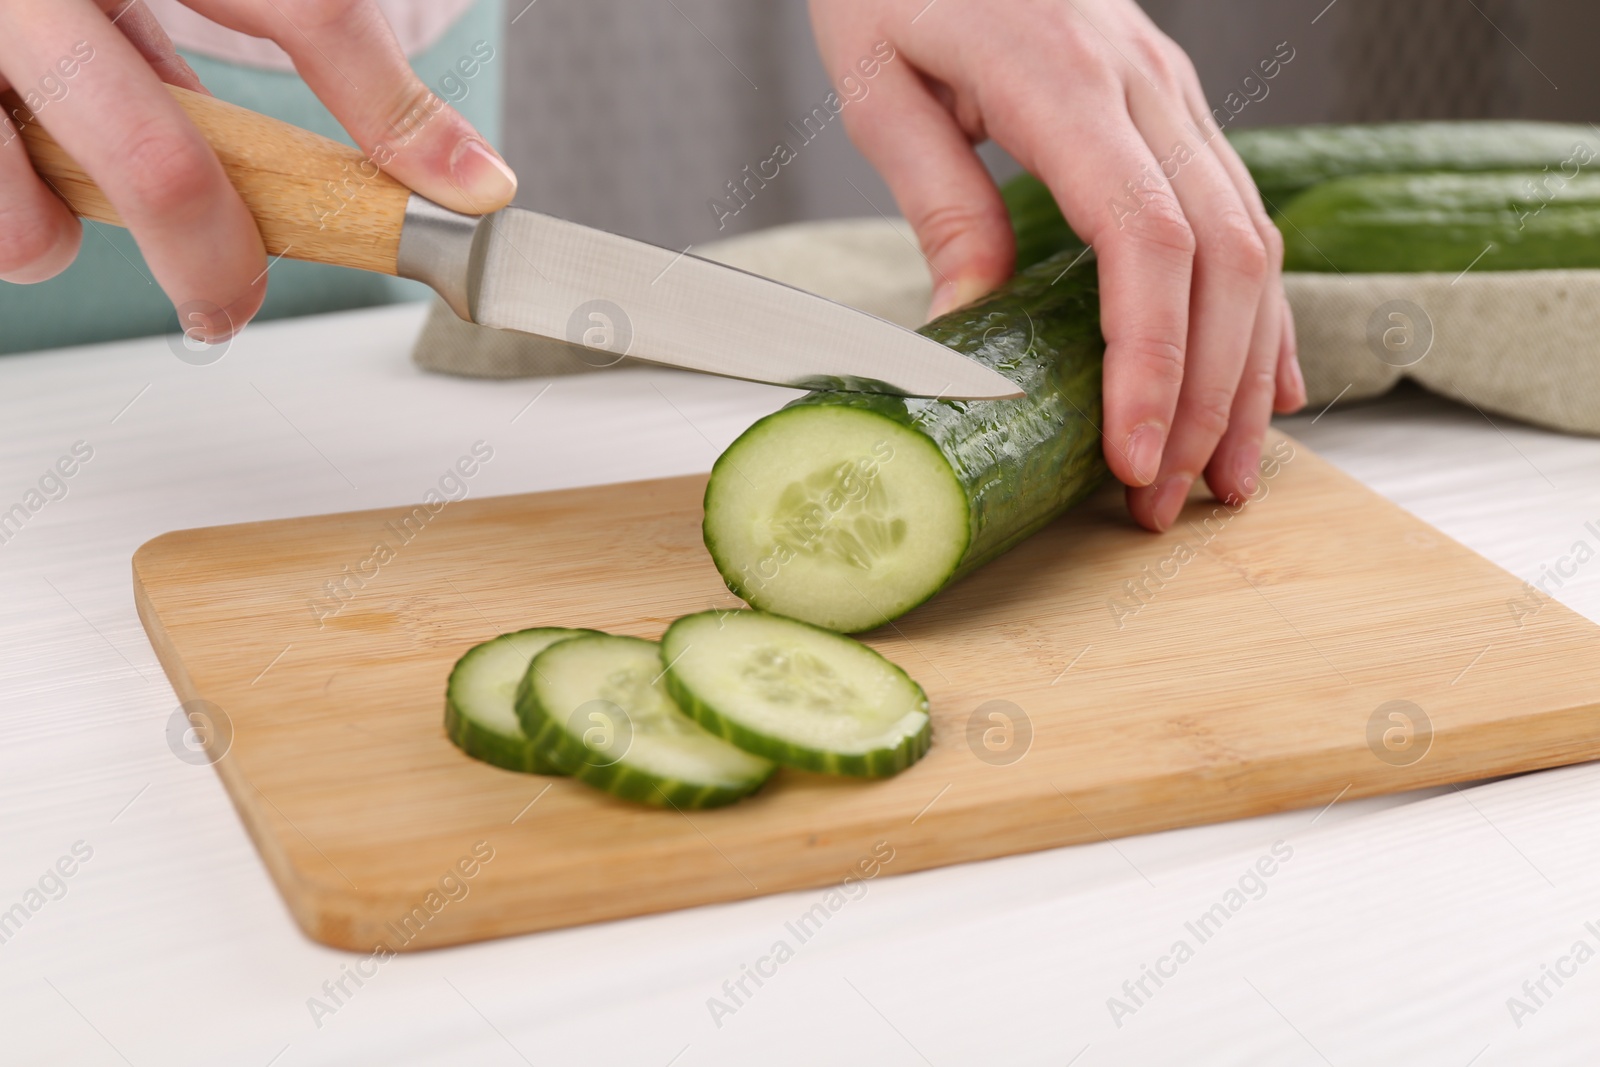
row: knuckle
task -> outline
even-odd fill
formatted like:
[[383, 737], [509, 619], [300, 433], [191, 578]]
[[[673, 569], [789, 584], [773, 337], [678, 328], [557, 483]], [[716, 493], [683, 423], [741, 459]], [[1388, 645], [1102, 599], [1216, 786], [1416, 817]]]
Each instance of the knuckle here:
[[1179, 46], [1169, 39], [1169, 60], [1180, 88], [1194, 92], [1204, 99], [1198, 72], [1188, 54]]
[[1058, 57], [1067, 68], [1075, 71], [1098, 70], [1109, 70], [1111, 66], [1107, 58], [1116, 56], [1105, 47], [1104, 41], [1086, 27], [1082, 19], [1072, 17], [1072, 13], [1064, 7], [1054, 9], [1055, 17], [1041, 21], [1034, 30], [1034, 39], [1046, 49], [1046, 54]]
[[181, 129], [167, 124], [150, 123], [133, 130], [117, 155], [122, 171], [120, 182], [131, 203], [130, 215], [161, 218], [186, 217], [206, 204], [218, 191], [219, 175], [209, 149], [197, 133], [191, 136]]
[[1126, 347], [1140, 368], [1141, 378], [1147, 383], [1164, 386], [1175, 387], [1182, 382], [1186, 358], [1184, 346], [1180, 343], [1156, 337], [1147, 337], [1128, 341]]
[[1258, 403], [1263, 399], [1270, 399], [1276, 392], [1277, 369], [1275, 360], [1262, 362], [1253, 360], [1247, 369], [1239, 385], [1238, 394], [1254, 398]]
[[1273, 271], [1280, 269], [1283, 262], [1284, 252], [1284, 240], [1282, 235], [1275, 225], [1264, 218], [1258, 225], [1258, 233], [1262, 243], [1268, 268]]
[[1175, 197], [1168, 189], [1146, 192], [1147, 198], [1142, 208], [1128, 220], [1126, 230], [1129, 240], [1139, 245], [1154, 249], [1178, 253], [1187, 258], [1194, 256], [1197, 246], [1196, 236]]
[[[937, 261], [954, 246], [964, 243], [978, 243], [971, 240], [974, 236], [988, 234], [1008, 224], [1002, 212], [979, 209], [965, 203], [956, 202], [937, 205], [916, 215], [911, 221], [925, 255], [931, 260]], [[986, 245], [995, 243], [987, 240]]]
[[444, 101], [414, 77], [408, 77], [385, 97], [374, 117], [377, 126], [376, 138], [397, 149], [405, 148], [423, 131], [430, 121], [444, 106]]
[[1249, 389], [1257, 395], [1272, 397], [1278, 389], [1278, 369], [1277, 360], [1270, 360], [1250, 369], [1240, 389]]
[[1268, 256], [1263, 237], [1249, 220], [1241, 215], [1223, 220], [1210, 244], [1217, 262], [1238, 274], [1256, 281], [1264, 280], [1268, 270]]
[[322, 29], [343, 24], [367, 5], [367, 0], [277, 0], [277, 6], [286, 20], [302, 31]]
[[1165, 86], [1176, 86], [1181, 71], [1172, 54], [1174, 49], [1166, 39], [1158, 34], [1137, 34], [1131, 43], [1133, 64], [1154, 83]]

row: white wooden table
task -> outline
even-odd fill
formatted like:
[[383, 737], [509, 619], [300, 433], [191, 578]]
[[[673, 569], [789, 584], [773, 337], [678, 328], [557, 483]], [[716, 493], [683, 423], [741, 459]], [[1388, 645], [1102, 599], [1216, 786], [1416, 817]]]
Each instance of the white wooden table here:
[[[723, 987], [766, 953], [817, 894], [798, 893], [392, 959], [316, 1019], [307, 1004], [358, 959], [311, 943], [295, 929], [211, 769], [176, 759], [165, 734], [176, 701], [137, 622], [130, 593], [129, 554], [167, 529], [413, 502], [478, 438], [496, 448], [471, 490], [486, 495], [703, 471], [745, 425], [789, 396], [784, 390], [662, 371], [493, 384], [423, 376], [405, 360], [421, 309], [402, 307], [253, 327], [214, 365], [181, 363], [163, 338], [0, 360], [0, 512], [12, 506], [80, 440], [94, 452], [0, 549], [0, 1060], [7, 1064], [261, 1065], [724, 1064], [1443, 1064], [1594, 1063], [1600, 1041], [1600, 770], [1592, 766], [1036, 854], [876, 881], [737, 1005]], [[1600, 524], [1600, 442], [1550, 435], [1414, 393], [1282, 421], [1283, 428], [1379, 491], [1519, 575], [1534, 577]], [[1254, 898], [1203, 945], [1185, 929], [1278, 842], [1292, 853]], [[1589, 563], [1554, 592], [1573, 609], [1600, 620], [1600, 562]], [[1162, 962], [1183, 938], [1193, 955]], [[736, 1008], [713, 1019], [710, 997]]]

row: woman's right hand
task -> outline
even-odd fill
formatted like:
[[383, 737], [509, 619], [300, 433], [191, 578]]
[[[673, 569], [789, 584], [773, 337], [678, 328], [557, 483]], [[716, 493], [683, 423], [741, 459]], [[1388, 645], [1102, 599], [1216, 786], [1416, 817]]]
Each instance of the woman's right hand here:
[[810, 0], [818, 43], [828, 68], [852, 79], [866, 55], [882, 60], [871, 93], [842, 113], [852, 138], [885, 177], [937, 275], [934, 314], [971, 301], [1010, 276], [1015, 243], [1002, 197], [973, 147], [990, 137], [1048, 185], [1072, 230], [1096, 249], [1105, 349], [1103, 451], [1112, 473], [1125, 483], [1130, 513], [1152, 531], [1170, 528], [1202, 473], [1218, 499], [1251, 498], [1272, 411], [1295, 411], [1305, 400], [1290, 313], [1281, 282], [1282, 242], [1244, 165], [1217, 128], [1191, 62], [1130, 0]]
[[[244, 326], [261, 306], [267, 283], [267, 259], [256, 223], [228, 181], [216, 156], [162, 83], [206, 91], [141, 0], [0, 0], [0, 89], [11, 89], [0, 122], [0, 280], [27, 284], [54, 277], [72, 263], [82, 239], [81, 223], [32, 168], [17, 126], [39, 122], [98, 184], [133, 234], [156, 281], [177, 307], [215, 309], [186, 315], [188, 332], [208, 342], [222, 341]], [[383, 169], [423, 195], [456, 210], [480, 215], [508, 204], [517, 187], [511, 170], [467, 121], [432, 93], [414, 74], [384, 17], [371, 0], [184, 0], [188, 7], [231, 29], [275, 41], [289, 54], [302, 77], [365, 152], [390, 161]]]

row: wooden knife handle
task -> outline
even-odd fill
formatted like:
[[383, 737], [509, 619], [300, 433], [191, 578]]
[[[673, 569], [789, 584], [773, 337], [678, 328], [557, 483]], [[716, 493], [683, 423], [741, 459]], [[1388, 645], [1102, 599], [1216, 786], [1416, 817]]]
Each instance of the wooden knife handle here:
[[[268, 254], [394, 275], [397, 253], [410, 190], [383, 172], [362, 152], [314, 133], [203, 94], [168, 86], [170, 92], [204, 134], [258, 225]], [[108, 198], [37, 120], [18, 125], [35, 168], [79, 216], [119, 226], [124, 225]]]

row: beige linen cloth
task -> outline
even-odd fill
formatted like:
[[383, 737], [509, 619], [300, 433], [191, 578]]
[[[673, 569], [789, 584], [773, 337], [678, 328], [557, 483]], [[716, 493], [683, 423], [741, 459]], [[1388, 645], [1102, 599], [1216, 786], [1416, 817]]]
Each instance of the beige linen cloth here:
[[[1600, 270], [1439, 274], [1289, 274], [1284, 284], [1296, 318], [1301, 362], [1311, 408], [1378, 396], [1405, 376], [1438, 393], [1491, 412], [1570, 433], [1600, 434]], [[873, 219], [798, 223], [740, 236], [694, 249], [697, 254], [844, 302], [906, 326], [922, 323], [931, 294], [927, 268], [907, 224]], [[413, 358], [423, 369], [468, 376], [502, 378], [614, 370], [631, 365], [605, 352], [466, 324], [436, 303], [417, 342]]]

